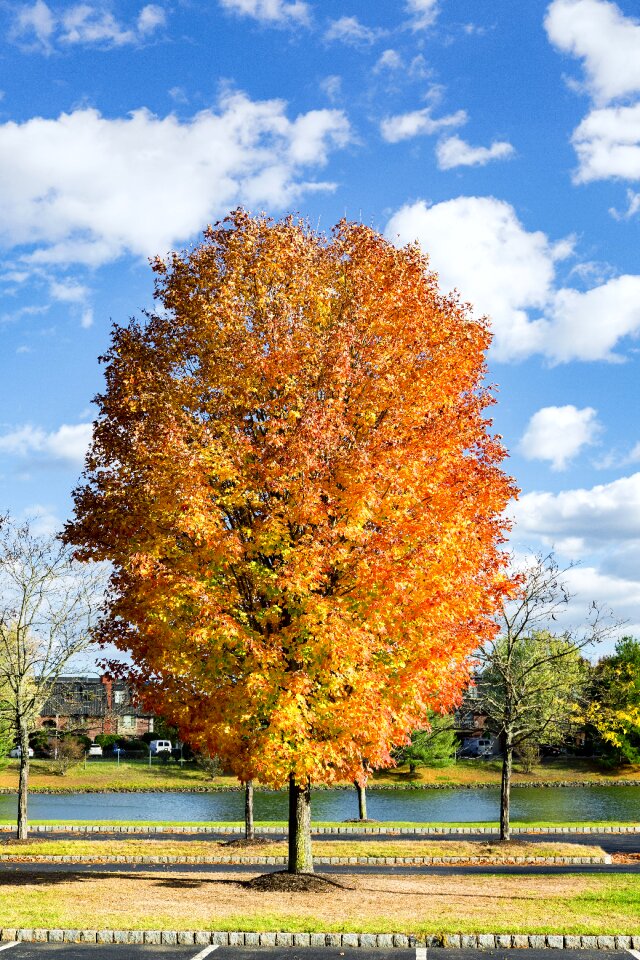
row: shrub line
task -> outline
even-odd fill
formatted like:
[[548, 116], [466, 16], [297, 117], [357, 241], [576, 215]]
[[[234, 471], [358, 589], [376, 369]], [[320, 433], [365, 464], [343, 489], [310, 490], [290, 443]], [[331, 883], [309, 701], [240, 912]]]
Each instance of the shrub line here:
[[258, 947], [292, 946], [297, 947], [398, 948], [403, 949], [419, 947], [435, 948], [490, 949], [560, 949], [619, 950], [640, 949], [640, 935], [503, 934], [434, 934], [423, 936], [401, 933], [303, 933], [186, 930], [177, 931], [157, 930], [36, 929], [20, 928], [3, 928], [0, 938], [3, 942], [12, 941], [62, 943], [109, 943], [140, 944], [245, 946]]

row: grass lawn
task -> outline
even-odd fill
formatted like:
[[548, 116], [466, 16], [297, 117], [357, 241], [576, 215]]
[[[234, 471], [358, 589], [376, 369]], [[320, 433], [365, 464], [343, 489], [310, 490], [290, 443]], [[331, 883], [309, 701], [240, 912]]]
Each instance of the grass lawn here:
[[[94, 825], [111, 828], [115, 831], [123, 827], [157, 827], [169, 833], [176, 828], [186, 829], [203, 828], [212, 832], [226, 828], [244, 829], [244, 821], [180, 821], [94, 820], [60, 819], [52, 820], [30, 819], [30, 826], [45, 825], [67, 827]], [[476, 828], [490, 828], [497, 831], [499, 826], [497, 821], [462, 822], [370, 821], [362, 826], [389, 829], [438, 829], [453, 830], [460, 828], [472, 830]], [[640, 823], [629, 821], [522, 821], [511, 820], [512, 828], [524, 829], [539, 828], [551, 831], [555, 829], [574, 828], [578, 831], [586, 827], [600, 829], [616, 827], [640, 827]], [[357, 822], [331, 821], [312, 821], [312, 830], [320, 827], [332, 830], [359, 829]], [[266, 828], [278, 827], [286, 832], [288, 825], [286, 821], [255, 821], [255, 828], [258, 833]], [[15, 829], [15, 818], [0, 818], [0, 826], [9, 826]]]
[[[48, 761], [34, 760], [31, 764], [30, 788], [35, 791], [43, 789], [67, 791], [92, 790], [209, 789], [238, 787], [238, 781], [232, 776], [220, 776], [211, 781], [201, 769], [187, 765], [182, 768], [177, 764], [155, 764], [151, 767], [144, 761], [123, 761], [119, 764], [109, 760], [89, 761], [72, 769], [63, 777], [49, 771]], [[457, 786], [500, 784], [500, 760], [468, 760], [458, 762], [448, 767], [421, 768], [411, 778], [406, 767], [376, 773], [370, 783], [371, 787], [389, 785], [419, 786], [425, 784]], [[617, 780], [636, 779], [640, 785], [640, 765], [630, 765], [614, 772], [604, 771], [591, 761], [575, 759], [550, 761], [535, 767], [531, 773], [523, 773], [516, 767], [513, 782], [566, 781], [588, 781], [600, 784], [615, 784]], [[17, 789], [18, 775], [18, 761], [10, 761], [0, 772], [0, 789]]]
[[178, 871], [156, 875], [143, 872], [112, 874], [39, 873], [35, 867], [33, 874], [0, 874], [0, 914], [4, 927], [95, 929], [214, 929], [221, 930], [403, 932], [408, 934], [486, 932], [593, 934], [640, 934], [640, 876], [620, 875], [464, 876], [421, 875], [414, 877], [376, 876], [341, 876], [337, 878], [347, 889], [328, 887], [326, 893], [282, 893], [247, 891], [242, 884], [247, 875], [183, 874]]
[[[260, 846], [228, 845], [223, 842], [209, 841], [189, 841], [129, 838], [124, 840], [89, 840], [83, 839], [59, 840], [37, 839], [18, 843], [12, 840], [0, 842], [0, 853], [14, 857], [44, 856], [91, 856], [97, 858], [119, 856], [184, 856], [209, 857], [214, 860], [221, 856], [286, 856], [287, 842], [270, 842]], [[501, 858], [519, 856], [551, 857], [562, 856], [601, 857], [605, 853], [600, 847], [593, 845], [554, 843], [511, 843], [504, 847], [495, 842], [491, 843], [464, 841], [324, 841], [315, 845], [315, 855], [331, 857], [440, 857], [445, 856]]]

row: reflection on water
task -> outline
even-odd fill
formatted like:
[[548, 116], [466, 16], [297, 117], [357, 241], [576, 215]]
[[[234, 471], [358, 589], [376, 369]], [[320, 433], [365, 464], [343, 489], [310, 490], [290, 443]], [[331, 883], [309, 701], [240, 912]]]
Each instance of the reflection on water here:
[[[34, 819], [122, 820], [215, 821], [243, 820], [245, 799], [240, 791], [207, 794], [161, 793], [47, 795], [32, 794], [29, 803], [30, 816]], [[514, 787], [512, 793], [512, 817], [516, 820], [597, 820], [640, 821], [640, 787], [607, 787], [530, 788]], [[432, 822], [497, 820], [499, 813], [499, 788], [443, 790], [368, 790], [368, 812], [371, 819]], [[322, 790], [313, 792], [312, 815], [314, 820], [339, 821], [358, 816], [355, 790]], [[257, 820], [285, 820], [287, 816], [287, 795], [283, 792], [255, 792], [255, 815]], [[16, 813], [16, 797], [12, 795], [0, 796], [0, 819], [12, 819]]]

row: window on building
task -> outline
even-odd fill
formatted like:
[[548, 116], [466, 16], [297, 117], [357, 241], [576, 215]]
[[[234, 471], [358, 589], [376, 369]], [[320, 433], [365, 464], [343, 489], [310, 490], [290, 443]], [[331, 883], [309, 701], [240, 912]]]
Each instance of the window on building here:
[[135, 725], [135, 720], [134, 716], [130, 715], [126, 715], [121, 718], [122, 720], [121, 726], [125, 729], [132, 729]]
[[125, 696], [124, 691], [120, 690], [116, 690], [114, 694], [114, 701], [116, 705], [123, 704]]

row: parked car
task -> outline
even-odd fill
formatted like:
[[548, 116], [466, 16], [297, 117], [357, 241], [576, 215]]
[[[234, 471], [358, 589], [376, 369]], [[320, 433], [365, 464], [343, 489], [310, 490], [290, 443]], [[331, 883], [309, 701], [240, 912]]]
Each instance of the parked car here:
[[[11, 758], [20, 758], [22, 754], [21, 747], [17, 746], [10, 751], [9, 756]], [[34, 753], [33, 748], [29, 747], [28, 750], [28, 757], [33, 759]]]
[[95, 743], [91, 743], [88, 750], [88, 756], [93, 757], [91, 756], [103, 757], [103, 752], [102, 748], [99, 744]]
[[152, 756], [156, 756], [162, 754], [166, 754], [170, 755], [172, 751], [172, 746], [171, 741], [158, 739], [150, 742], [149, 749]]

